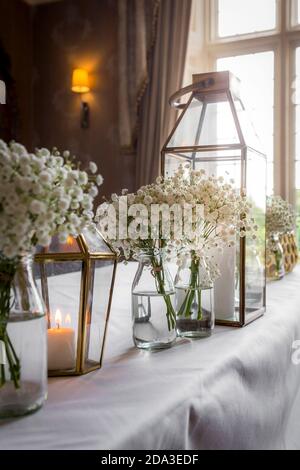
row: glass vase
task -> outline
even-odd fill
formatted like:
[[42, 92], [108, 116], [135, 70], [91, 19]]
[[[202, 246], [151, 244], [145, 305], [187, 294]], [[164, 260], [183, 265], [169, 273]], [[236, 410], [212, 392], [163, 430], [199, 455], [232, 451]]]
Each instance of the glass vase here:
[[211, 278], [209, 269], [204, 259], [198, 260], [192, 257], [186, 259], [183, 265], [179, 267], [175, 280], [176, 298], [177, 326], [177, 333], [180, 337], [195, 338], [201, 338], [211, 336], [215, 321], [214, 312], [214, 294], [213, 290], [214, 286], [213, 282]]
[[0, 417], [5, 418], [21, 416], [35, 411], [41, 407], [47, 395], [47, 364], [46, 319], [44, 306], [37, 289], [32, 273], [33, 259], [32, 255], [27, 254], [22, 256], [16, 262], [0, 258]]
[[272, 261], [267, 263], [268, 265], [267, 272], [267, 276], [269, 280], [278, 280], [282, 279], [285, 275], [285, 266], [284, 253], [283, 248], [280, 242], [278, 234], [271, 234], [267, 241], [267, 259]]
[[141, 253], [139, 257], [139, 263], [132, 287], [132, 304], [133, 336], [134, 344], [141, 349], [156, 350], [171, 347], [176, 339], [176, 317], [174, 308], [175, 294], [174, 285], [170, 274], [165, 264], [163, 252], [160, 250], [155, 251], [149, 250]]

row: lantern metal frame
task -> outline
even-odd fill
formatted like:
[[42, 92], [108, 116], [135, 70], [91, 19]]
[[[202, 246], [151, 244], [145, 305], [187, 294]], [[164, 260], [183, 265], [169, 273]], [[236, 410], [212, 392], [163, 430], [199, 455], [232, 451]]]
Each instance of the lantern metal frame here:
[[[212, 157], [196, 158], [197, 153], [237, 150], [241, 152], [239, 159], [241, 163], [241, 190], [247, 189], [247, 155], [248, 149], [258, 155], [266, 161], [266, 155], [260, 151], [255, 149], [247, 144], [239, 119], [234, 100], [238, 100], [244, 109], [240, 94], [240, 80], [230, 72], [226, 71], [224, 72], [216, 72], [193, 75], [193, 83], [190, 85], [181, 89], [170, 97], [169, 102], [170, 106], [182, 111], [161, 151], [161, 175], [166, 176], [166, 154], [170, 155], [180, 163], [191, 162], [194, 169], [197, 162], [228, 161], [231, 157]], [[205, 118], [208, 103], [218, 103], [220, 95], [224, 95], [229, 103], [239, 141], [239, 143], [230, 144], [200, 145], [199, 142]], [[224, 326], [235, 327], [242, 327], [254, 321], [264, 315], [266, 308], [266, 270], [264, 265], [263, 307], [255, 311], [246, 315], [245, 267], [246, 263], [246, 238], [240, 239], [240, 276], [239, 309], [239, 320], [234, 320], [216, 319], [216, 324]], [[198, 145], [176, 147], [169, 146], [174, 135], [193, 99], [200, 100], [203, 104], [195, 139]], [[187, 102], [181, 103], [181, 99], [188, 94], [191, 94]], [[188, 158], [188, 153], [192, 153], [192, 158]], [[266, 192], [266, 180], [265, 182], [265, 194]]]
[[[77, 344], [76, 347], [76, 364], [74, 369], [70, 370], [48, 370], [48, 376], [66, 376], [83, 375], [101, 368], [102, 367], [103, 357], [107, 334], [107, 328], [110, 315], [115, 278], [118, 259], [117, 255], [110, 247], [96, 228], [97, 233], [111, 252], [91, 252], [84, 235], [81, 234], [74, 238], [78, 244], [80, 252], [74, 253], [69, 252], [55, 253], [47, 252], [47, 248], [43, 248], [41, 252], [35, 255], [35, 261], [40, 268], [42, 296], [46, 306], [48, 325], [49, 329], [51, 325], [50, 320], [50, 312], [49, 291], [46, 268], [47, 263], [78, 261], [82, 261], [82, 265], [80, 285], [80, 294], [78, 318]], [[105, 321], [103, 337], [101, 348], [99, 352], [99, 362], [89, 360], [90, 364], [87, 367], [85, 356], [87, 341], [87, 332], [88, 318], [91, 314], [92, 302], [89, 306], [89, 295], [91, 290], [93, 279], [92, 263], [95, 261], [113, 261], [113, 266], [107, 308], [105, 315]]]

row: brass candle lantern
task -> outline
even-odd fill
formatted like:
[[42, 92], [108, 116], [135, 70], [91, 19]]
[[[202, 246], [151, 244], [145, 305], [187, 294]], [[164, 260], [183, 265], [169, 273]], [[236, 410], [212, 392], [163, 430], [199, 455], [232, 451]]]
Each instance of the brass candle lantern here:
[[39, 249], [35, 257], [36, 275], [48, 313], [48, 376], [81, 375], [101, 367], [106, 334], [110, 311], [117, 261], [117, 257], [104, 240], [96, 228], [91, 228], [86, 230], [76, 238], [69, 237], [66, 243], [61, 243], [55, 236], [48, 248]]
[[[175, 93], [170, 99], [170, 105], [183, 110], [172, 132], [162, 150], [161, 169], [163, 175], [172, 175], [179, 165], [189, 161], [193, 169], [204, 169], [207, 174], [234, 180], [237, 191], [245, 191], [253, 206], [253, 215], [259, 228], [256, 240], [247, 237], [238, 241], [236, 248], [226, 249], [222, 255], [218, 254], [221, 274], [215, 285], [214, 303], [217, 324], [241, 327], [264, 315], [266, 302], [265, 253], [266, 170], [266, 157], [260, 150], [260, 143], [247, 115], [239, 93], [240, 81], [229, 72], [216, 72], [214, 73], [193, 75], [193, 84]], [[181, 104], [182, 96], [189, 94], [188, 102]]]

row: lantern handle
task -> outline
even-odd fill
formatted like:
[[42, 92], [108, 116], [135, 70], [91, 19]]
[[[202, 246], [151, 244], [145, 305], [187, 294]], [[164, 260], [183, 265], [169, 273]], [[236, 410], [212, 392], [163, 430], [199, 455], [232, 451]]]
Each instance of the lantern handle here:
[[180, 98], [187, 94], [188, 94], [196, 90], [204, 90], [208, 88], [209, 88], [215, 84], [215, 80], [213, 78], [209, 78], [192, 84], [181, 89], [175, 93], [170, 97], [169, 102], [170, 106], [179, 109], [183, 109], [186, 105], [188, 103], [182, 103], [180, 102]]

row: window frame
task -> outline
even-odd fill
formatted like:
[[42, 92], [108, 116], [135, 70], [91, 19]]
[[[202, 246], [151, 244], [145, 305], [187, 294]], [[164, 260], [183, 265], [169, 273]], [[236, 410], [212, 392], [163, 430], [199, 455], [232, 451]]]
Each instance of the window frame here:
[[274, 75], [275, 79], [274, 88], [274, 193], [282, 196], [295, 205], [296, 187], [295, 141], [294, 136], [296, 128], [296, 122], [292, 97], [294, 91], [292, 87], [295, 75], [296, 48], [300, 46], [300, 25], [292, 25], [292, 14], [295, 10], [296, 2], [292, 0], [277, 0], [277, 24], [274, 30], [222, 38], [217, 35], [218, 21], [218, 0], [205, 0], [205, 44], [208, 55], [208, 67], [212, 70], [216, 70], [217, 59], [227, 57], [270, 51], [274, 51]]

